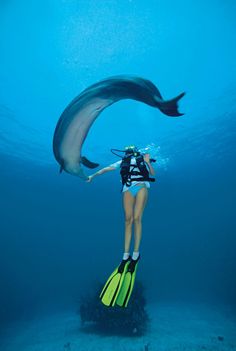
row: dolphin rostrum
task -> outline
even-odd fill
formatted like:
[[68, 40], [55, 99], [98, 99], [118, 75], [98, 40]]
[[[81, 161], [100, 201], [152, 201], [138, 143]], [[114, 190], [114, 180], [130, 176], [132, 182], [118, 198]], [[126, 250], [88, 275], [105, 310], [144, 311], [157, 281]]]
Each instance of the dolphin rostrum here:
[[186, 93], [182, 93], [176, 97], [170, 100], [164, 100], [156, 86], [150, 81], [139, 77], [135, 77], [127, 75], [122, 76], [117, 76], [105, 79], [87, 88], [70, 103], [63, 112], [58, 122], [54, 133], [53, 144], [53, 151], [56, 159], [60, 165], [60, 169], [84, 179], [88, 178], [84, 173], [81, 164], [89, 168], [96, 168], [98, 164], [91, 162], [85, 157], [81, 156], [82, 147], [90, 128], [95, 120], [105, 108], [122, 99], [132, 99], [137, 100], [157, 108], [163, 113], [168, 116], [173, 117], [181, 116], [182, 114], [178, 112], [178, 102]]

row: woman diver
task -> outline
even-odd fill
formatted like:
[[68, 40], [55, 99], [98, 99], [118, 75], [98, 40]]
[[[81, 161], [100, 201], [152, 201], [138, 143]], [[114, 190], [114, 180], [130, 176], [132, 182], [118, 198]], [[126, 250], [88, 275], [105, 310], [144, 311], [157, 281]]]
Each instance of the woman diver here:
[[[122, 181], [123, 205], [125, 216], [125, 236], [123, 260], [109, 278], [102, 291], [100, 297], [102, 302], [108, 306], [113, 306], [116, 304], [123, 307], [127, 306], [134, 284], [137, 266], [138, 261], [140, 257], [139, 250], [142, 234], [142, 216], [148, 197], [148, 188], [150, 188], [150, 183], [156, 180], [150, 177], [155, 175], [155, 171], [151, 163], [155, 162], [148, 153], [143, 155], [136, 147], [132, 145], [125, 148], [125, 151], [113, 149], [111, 151], [116, 155], [122, 157], [113, 151], [124, 152], [124, 156], [121, 160], [110, 165], [89, 176], [87, 182], [91, 182], [95, 177], [120, 168], [120, 172]], [[134, 249], [132, 257], [130, 257], [130, 249], [132, 234], [132, 229], [134, 223]]]

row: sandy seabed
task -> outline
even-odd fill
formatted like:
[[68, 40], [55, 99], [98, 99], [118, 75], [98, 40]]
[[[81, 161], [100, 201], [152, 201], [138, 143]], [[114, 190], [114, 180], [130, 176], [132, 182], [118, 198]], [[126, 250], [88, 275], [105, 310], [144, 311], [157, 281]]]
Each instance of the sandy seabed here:
[[74, 311], [69, 311], [47, 315], [39, 315], [32, 320], [24, 322], [15, 323], [1, 330], [0, 343], [0, 351], [104, 351], [108, 350], [121, 351], [214, 351], [232, 351], [236, 350], [236, 316], [232, 314], [230, 307], [224, 306], [204, 306], [204, 305], [161, 303], [163, 304], [148, 305], [148, 311], [151, 319], [149, 329], [145, 336], [139, 337], [132, 337], [110, 336], [86, 333], [81, 329], [79, 316]]

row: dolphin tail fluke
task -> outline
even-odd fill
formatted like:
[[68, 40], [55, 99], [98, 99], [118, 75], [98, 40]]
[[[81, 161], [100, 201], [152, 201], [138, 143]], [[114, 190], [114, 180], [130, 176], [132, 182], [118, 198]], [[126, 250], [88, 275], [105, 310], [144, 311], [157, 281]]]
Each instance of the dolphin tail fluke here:
[[81, 163], [88, 168], [93, 169], [99, 166], [99, 164], [97, 163], [92, 162], [87, 159], [86, 157], [82, 156], [81, 159]]
[[178, 103], [181, 98], [185, 95], [185, 92], [183, 92], [176, 97], [170, 100], [159, 100], [157, 101], [158, 107], [163, 113], [169, 116], [174, 117], [182, 116], [183, 114], [178, 111]]

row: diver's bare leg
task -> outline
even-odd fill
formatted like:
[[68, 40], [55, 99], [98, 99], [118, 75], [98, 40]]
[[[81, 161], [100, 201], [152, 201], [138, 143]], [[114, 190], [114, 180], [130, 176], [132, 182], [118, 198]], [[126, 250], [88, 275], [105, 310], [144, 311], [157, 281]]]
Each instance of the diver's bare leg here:
[[139, 251], [140, 241], [141, 243], [142, 231], [142, 217], [145, 206], [147, 201], [148, 195], [148, 191], [146, 187], [140, 189], [136, 196], [135, 200], [134, 211], [134, 236], [135, 240], [134, 245], [134, 251], [137, 252]]
[[124, 252], [128, 253], [130, 249], [131, 240], [132, 234], [133, 214], [133, 211], [135, 199], [134, 198], [129, 191], [125, 191], [123, 194], [123, 204], [125, 215], [125, 235]]

